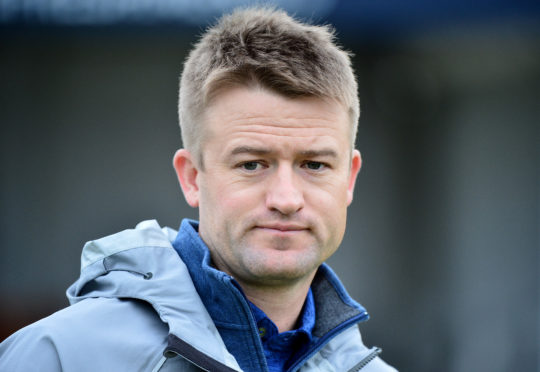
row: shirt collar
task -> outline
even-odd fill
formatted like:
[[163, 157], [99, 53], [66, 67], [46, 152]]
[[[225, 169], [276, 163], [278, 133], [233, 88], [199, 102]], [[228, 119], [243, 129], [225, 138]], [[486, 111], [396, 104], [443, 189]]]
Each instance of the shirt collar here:
[[[302, 334], [306, 335], [311, 342], [312, 338], [312, 331], [315, 325], [315, 305], [311, 288], [309, 288], [308, 293], [297, 323], [297, 328], [291, 331], [283, 332], [279, 334], [282, 335], [286, 333], [288, 338], [292, 337], [296, 337]], [[261, 338], [266, 339], [270, 339], [278, 335], [278, 327], [275, 324], [264, 312], [251, 302], [249, 302], [250, 307], [258, 327]]]

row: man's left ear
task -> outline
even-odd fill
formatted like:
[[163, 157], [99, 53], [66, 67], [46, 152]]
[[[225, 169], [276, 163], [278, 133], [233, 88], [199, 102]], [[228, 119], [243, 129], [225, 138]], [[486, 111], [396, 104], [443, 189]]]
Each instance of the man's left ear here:
[[356, 148], [353, 152], [351, 162], [351, 166], [349, 174], [349, 181], [347, 193], [347, 205], [350, 205], [353, 199], [354, 189], [357, 176], [361, 168], [362, 162], [361, 154]]

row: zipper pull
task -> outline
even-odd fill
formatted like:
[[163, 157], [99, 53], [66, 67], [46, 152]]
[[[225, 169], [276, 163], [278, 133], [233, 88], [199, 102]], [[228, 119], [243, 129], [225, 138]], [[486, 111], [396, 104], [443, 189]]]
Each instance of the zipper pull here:
[[365, 357], [358, 363], [347, 372], [356, 372], [361, 370], [362, 369], [380, 354], [382, 353], [382, 349], [377, 347], [375, 347], [371, 349], [369, 354]]

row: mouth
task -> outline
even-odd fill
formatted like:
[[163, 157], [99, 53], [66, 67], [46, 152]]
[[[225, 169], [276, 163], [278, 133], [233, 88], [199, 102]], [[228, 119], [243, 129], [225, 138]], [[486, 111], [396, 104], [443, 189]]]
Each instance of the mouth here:
[[270, 232], [283, 233], [295, 233], [310, 230], [307, 226], [299, 224], [291, 223], [270, 223], [266, 224], [260, 224], [255, 226], [256, 229], [266, 230]]

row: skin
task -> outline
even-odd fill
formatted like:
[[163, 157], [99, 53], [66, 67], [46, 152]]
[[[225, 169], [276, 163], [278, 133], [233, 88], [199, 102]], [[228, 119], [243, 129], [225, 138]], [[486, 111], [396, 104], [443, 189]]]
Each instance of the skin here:
[[292, 329], [300, 312], [309, 287], [319, 265], [335, 252], [342, 240], [346, 223], [346, 211], [352, 200], [355, 181], [361, 166], [359, 151], [350, 149], [350, 126], [347, 111], [339, 102], [314, 97], [289, 99], [260, 88], [234, 87], [221, 92], [206, 110], [203, 119], [205, 141], [202, 146], [203, 167], [196, 163], [197, 156], [184, 149], [179, 150], [174, 156], [174, 165], [188, 205], [199, 208], [199, 234], [210, 250], [214, 265], [237, 280], [249, 299], [264, 311], [276, 324], [281, 332]]

